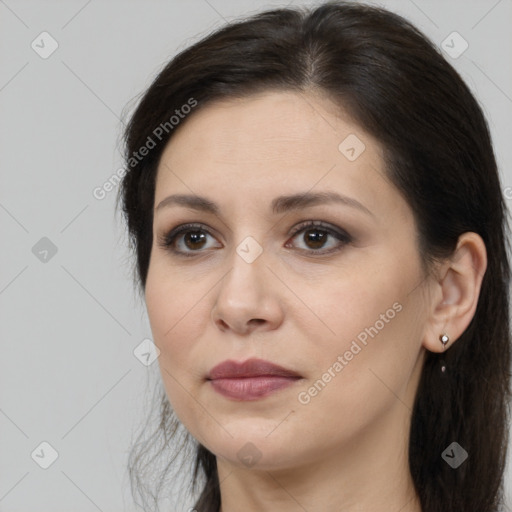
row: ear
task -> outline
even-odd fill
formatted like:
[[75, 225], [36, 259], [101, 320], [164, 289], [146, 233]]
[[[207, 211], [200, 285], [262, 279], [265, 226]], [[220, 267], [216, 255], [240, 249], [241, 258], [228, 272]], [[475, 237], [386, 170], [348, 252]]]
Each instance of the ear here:
[[[470, 323], [476, 310], [480, 293], [481, 285], [487, 266], [487, 254], [485, 245], [482, 239], [478, 234], [471, 232], [466, 232], [459, 237], [456, 249], [451, 257], [441, 265], [431, 296], [431, 314], [428, 320], [422, 346], [432, 352], [442, 352], [452, 345], [464, 332]], [[450, 339], [444, 348], [439, 337], [444, 334]]]

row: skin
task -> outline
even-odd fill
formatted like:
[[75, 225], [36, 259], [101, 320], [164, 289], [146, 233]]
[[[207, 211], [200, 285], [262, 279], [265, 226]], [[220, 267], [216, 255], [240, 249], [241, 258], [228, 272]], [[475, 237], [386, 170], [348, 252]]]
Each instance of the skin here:
[[[486, 262], [485, 245], [475, 233], [462, 234], [453, 257], [438, 264], [431, 276], [424, 273], [416, 241], [417, 230], [410, 206], [386, 176], [380, 144], [319, 93], [268, 92], [240, 99], [213, 103], [189, 117], [171, 139], [162, 156], [157, 174], [155, 206], [171, 194], [197, 194], [218, 204], [218, 216], [173, 204], [154, 209], [154, 239], [145, 292], [146, 303], [154, 340], [161, 352], [158, 360], [167, 395], [177, 415], [193, 436], [217, 456], [223, 512], [243, 511], [421, 511], [408, 468], [408, 443], [411, 411], [426, 350], [442, 352], [439, 335], [446, 332], [452, 345], [468, 325], [475, 311]], [[242, 361], [252, 357], [268, 360], [299, 373], [302, 380], [256, 401], [237, 401], [219, 395], [205, 378], [210, 368], [227, 359]], [[274, 216], [269, 205], [277, 195], [307, 192], [334, 191], [361, 202], [371, 213], [347, 205], [325, 203]], [[401, 307], [350, 361], [306, 405], [298, 399], [344, 355], [358, 335], [381, 319], [395, 303]], [[182, 235], [175, 240], [175, 248], [194, 254], [189, 258], [177, 255], [158, 243], [172, 229], [187, 222], [206, 225], [204, 245]], [[308, 229], [290, 234], [302, 221], [322, 221], [349, 234], [353, 239], [345, 243], [328, 234], [317, 246], [307, 237]], [[365, 150], [352, 162], [337, 147], [351, 133], [365, 143]], [[250, 264], [235, 249], [250, 235], [264, 251]], [[244, 447], [259, 460], [249, 467], [236, 455]], [[338, 247], [337, 251], [322, 256], [317, 253]]]

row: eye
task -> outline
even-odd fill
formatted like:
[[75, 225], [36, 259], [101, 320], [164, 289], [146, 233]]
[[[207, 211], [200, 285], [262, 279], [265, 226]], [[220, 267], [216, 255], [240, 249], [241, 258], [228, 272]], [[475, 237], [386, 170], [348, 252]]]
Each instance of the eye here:
[[[352, 242], [352, 237], [343, 230], [329, 226], [321, 221], [306, 221], [295, 228], [293, 232], [293, 238], [302, 233], [302, 236], [298, 238], [304, 242], [305, 247], [300, 248], [301, 250], [318, 254], [326, 254], [334, 252], [341, 249], [345, 245]], [[287, 242], [286, 246], [289, 246]]]
[[176, 254], [186, 256], [194, 256], [193, 253], [202, 252], [201, 249], [211, 249], [212, 247], [208, 245], [208, 237], [212, 237], [207, 228], [201, 224], [186, 224], [178, 227], [160, 238], [158, 242], [160, 246]]
[[[303, 233], [302, 237], [305, 247], [298, 247], [302, 251], [309, 252], [315, 254], [327, 254], [339, 250], [345, 245], [352, 242], [352, 237], [347, 233], [339, 228], [335, 228], [320, 221], [306, 221], [295, 227], [292, 233], [292, 239]], [[222, 247], [222, 245], [213, 246], [208, 244], [208, 237], [213, 238], [206, 226], [201, 224], [185, 224], [178, 227], [158, 238], [158, 245], [166, 249], [179, 256], [191, 257], [203, 252], [203, 249], [209, 249]], [[289, 242], [287, 242], [284, 247], [290, 247]]]

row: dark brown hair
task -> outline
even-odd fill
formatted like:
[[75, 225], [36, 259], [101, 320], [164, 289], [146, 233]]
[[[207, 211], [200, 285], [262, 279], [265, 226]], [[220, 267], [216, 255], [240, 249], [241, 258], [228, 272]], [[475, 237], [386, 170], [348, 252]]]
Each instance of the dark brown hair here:
[[[197, 104], [189, 115], [219, 99], [241, 97], [265, 90], [321, 91], [384, 146], [387, 174], [413, 210], [418, 230], [420, 252], [427, 269], [432, 262], [451, 255], [462, 232], [476, 232], [484, 239], [489, 259], [474, 319], [457, 342], [443, 354], [427, 353], [413, 410], [409, 446], [409, 468], [424, 512], [497, 512], [503, 498], [503, 477], [508, 441], [511, 347], [509, 320], [510, 269], [507, 254], [507, 214], [487, 123], [481, 108], [463, 80], [432, 43], [408, 21], [386, 10], [358, 3], [331, 2], [313, 8], [277, 9], [228, 24], [180, 53], [163, 68], [140, 101], [125, 130], [127, 172], [119, 194], [136, 258], [136, 277], [144, 290], [151, 251], [155, 177], [161, 153], [175, 131], [186, 123], [187, 116], [158, 139], [153, 133], [193, 98]], [[134, 446], [130, 461], [132, 484], [142, 495], [150, 493], [141, 476], [154, 460], [148, 457], [151, 446], [167, 457], [179, 425], [166, 397], [161, 395], [159, 427], [152, 437]], [[193, 483], [202, 478], [202, 491], [195, 507], [198, 512], [219, 512], [220, 494], [215, 455], [190, 438], [197, 451]], [[469, 453], [469, 458], [455, 471], [441, 457], [442, 451], [455, 440]], [[133, 154], [148, 143], [149, 136], [154, 144], [145, 157], [134, 161]], [[440, 372], [441, 359], [449, 371]]]

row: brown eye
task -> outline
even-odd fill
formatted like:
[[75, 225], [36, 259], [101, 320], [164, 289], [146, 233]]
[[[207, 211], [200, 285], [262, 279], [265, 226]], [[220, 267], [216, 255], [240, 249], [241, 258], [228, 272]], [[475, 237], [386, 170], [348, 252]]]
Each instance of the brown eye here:
[[[298, 248], [302, 251], [308, 252], [312, 254], [325, 254], [333, 252], [340, 249], [345, 245], [352, 242], [352, 237], [343, 230], [329, 226], [321, 221], [310, 221], [303, 223], [294, 230], [292, 239], [296, 239], [304, 245]], [[287, 242], [287, 247], [290, 245]]]
[[310, 229], [304, 232], [303, 238], [308, 247], [312, 249], [321, 249], [330, 235], [326, 232], [315, 228], [316, 229]]
[[201, 249], [205, 245], [206, 237], [204, 233], [200, 231], [187, 231], [183, 238], [183, 242], [186, 247], [193, 250]]
[[[208, 245], [210, 239], [215, 240], [206, 227], [198, 224], [181, 225], [174, 229], [169, 233], [159, 238], [159, 245], [165, 249], [179, 255], [188, 256], [193, 256], [197, 253], [206, 252], [202, 249], [210, 249], [216, 246]], [[217, 248], [222, 246], [216, 245]]]

